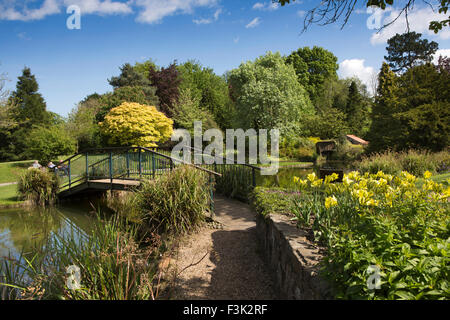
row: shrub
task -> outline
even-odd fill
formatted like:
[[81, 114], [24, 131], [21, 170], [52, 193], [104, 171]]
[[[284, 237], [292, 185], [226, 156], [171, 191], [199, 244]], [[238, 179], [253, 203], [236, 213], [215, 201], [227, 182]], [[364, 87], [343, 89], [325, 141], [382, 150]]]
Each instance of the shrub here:
[[36, 127], [30, 132], [26, 139], [26, 145], [27, 149], [26, 153], [29, 158], [38, 160], [42, 163], [46, 164], [50, 161], [54, 160], [59, 156], [73, 154], [76, 149], [76, 142], [62, 126], [56, 125], [48, 127]]
[[346, 162], [351, 162], [361, 158], [362, 155], [364, 151], [364, 146], [362, 145], [354, 145], [345, 139], [344, 141], [340, 141], [337, 143], [336, 150], [331, 156], [332, 161], [333, 160], [338, 160]]
[[417, 176], [422, 175], [425, 171], [429, 171], [433, 173], [444, 173], [449, 170], [450, 162], [450, 154], [448, 151], [444, 151], [437, 153], [430, 153], [426, 151], [412, 150], [400, 152], [393, 152], [389, 150], [382, 153], [376, 153], [369, 156], [363, 156], [361, 160], [355, 164], [357, 169], [362, 172], [376, 173], [380, 171], [391, 174], [398, 174], [402, 171], [406, 171]]
[[277, 214], [286, 214], [292, 212], [292, 208], [294, 203], [293, 200], [294, 198], [299, 196], [299, 194], [290, 190], [282, 188], [270, 188], [256, 187], [251, 195], [251, 203], [256, 212], [265, 216], [265, 215], [274, 213]]
[[174, 235], [188, 232], [205, 220], [206, 214], [210, 209], [210, 189], [209, 180], [207, 174], [189, 166], [181, 166], [168, 173], [163, 175], [155, 179], [143, 181], [141, 188], [136, 193], [137, 199], [137, 203], [142, 211], [142, 219], [144, 224], [150, 228], [151, 232], [165, 233]]
[[18, 192], [21, 197], [32, 202], [34, 204], [43, 206], [47, 204], [53, 204], [56, 198], [59, 186], [57, 175], [49, 172], [45, 170], [34, 169], [30, 169], [25, 172], [19, 177], [18, 186]]
[[173, 120], [166, 117], [163, 113], [158, 111], [154, 106], [143, 105], [136, 103], [129, 103], [125, 102], [109, 111], [103, 122], [99, 123], [102, 133], [109, 138], [109, 143], [130, 146], [139, 146], [154, 147], [156, 142], [163, 142], [169, 139], [173, 131]]
[[313, 162], [317, 156], [315, 150], [315, 143], [313, 142], [318, 139], [314, 138], [294, 137], [296, 138], [284, 139], [280, 144], [280, 157], [285, 157], [291, 159], [295, 159], [301, 161], [309, 162]]
[[432, 157], [429, 153], [411, 150], [403, 153], [400, 157], [400, 162], [402, 170], [406, 171], [415, 175], [423, 175], [425, 171], [436, 172], [436, 167], [435, 163], [432, 158]]

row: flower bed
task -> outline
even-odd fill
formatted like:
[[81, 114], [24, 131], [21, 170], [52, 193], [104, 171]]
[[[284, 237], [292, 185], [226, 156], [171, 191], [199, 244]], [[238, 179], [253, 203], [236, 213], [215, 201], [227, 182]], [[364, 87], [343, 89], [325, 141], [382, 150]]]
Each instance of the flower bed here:
[[389, 175], [380, 171], [376, 174], [354, 172], [344, 175], [343, 183], [333, 183], [337, 175], [330, 175], [323, 179], [318, 179], [313, 172], [305, 180], [294, 178], [299, 190], [302, 194], [294, 200], [294, 205], [290, 206], [296, 217], [299, 227], [313, 230], [315, 240], [326, 246], [327, 251], [322, 270], [333, 286], [337, 298], [358, 299], [450, 299], [450, 266], [449, 262], [450, 240], [449, 187], [430, 180], [431, 173], [425, 172], [422, 187], [415, 186], [418, 178], [404, 171], [397, 175]]

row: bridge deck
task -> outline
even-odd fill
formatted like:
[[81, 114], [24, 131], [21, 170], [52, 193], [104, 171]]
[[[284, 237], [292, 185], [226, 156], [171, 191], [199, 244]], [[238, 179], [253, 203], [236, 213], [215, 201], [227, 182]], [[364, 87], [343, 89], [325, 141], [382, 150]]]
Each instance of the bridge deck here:
[[132, 188], [140, 185], [140, 181], [136, 180], [116, 179], [110, 180], [112, 179], [100, 179], [96, 180], [91, 180], [85, 181], [73, 187], [63, 190], [59, 192], [59, 197], [63, 198], [71, 196], [75, 194], [81, 193], [110, 190], [128, 190]]

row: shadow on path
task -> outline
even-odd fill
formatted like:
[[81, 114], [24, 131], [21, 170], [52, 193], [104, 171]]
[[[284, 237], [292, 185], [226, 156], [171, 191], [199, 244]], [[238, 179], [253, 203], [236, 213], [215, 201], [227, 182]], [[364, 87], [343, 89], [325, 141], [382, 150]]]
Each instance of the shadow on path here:
[[217, 196], [215, 200], [216, 215], [215, 219], [223, 225], [223, 230], [203, 229], [198, 233], [191, 235], [180, 248], [176, 260], [177, 270], [183, 270], [186, 266], [193, 265], [183, 271], [177, 279], [174, 299], [208, 299], [215, 300], [219, 299], [228, 300], [238, 299], [243, 300], [261, 300], [276, 299], [270, 274], [258, 251], [259, 249], [256, 234], [256, 222], [255, 215], [248, 205], [228, 198]]

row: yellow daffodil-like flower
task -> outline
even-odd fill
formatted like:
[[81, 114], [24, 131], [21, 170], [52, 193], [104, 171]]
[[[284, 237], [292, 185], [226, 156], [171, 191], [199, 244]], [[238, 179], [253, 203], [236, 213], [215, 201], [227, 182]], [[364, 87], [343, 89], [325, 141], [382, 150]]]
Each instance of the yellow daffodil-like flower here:
[[331, 175], [327, 175], [325, 178], [325, 184], [328, 184], [338, 179], [339, 177], [340, 176], [336, 173], [332, 173]]
[[416, 177], [415, 176], [411, 174], [406, 171], [402, 171], [401, 173], [401, 177], [405, 179], [406, 181], [410, 183], [414, 183], [416, 181]]
[[360, 173], [357, 171], [353, 171], [348, 174], [348, 178], [353, 180], [358, 181], [360, 177]]
[[385, 204], [390, 207], [392, 208], [393, 206], [394, 197], [395, 197], [393, 193], [391, 192], [386, 192], [385, 195]]
[[331, 207], [337, 206], [338, 203], [336, 197], [334, 196], [330, 196], [332, 197], [327, 197], [325, 200], [325, 206], [328, 210]]
[[366, 205], [369, 206], [373, 206], [377, 207], [379, 205], [379, 201], [377, 200], [372, 199], [368, 199], [366, 202]]
[[317, 188], [321, 187], [323, 180], [324, 179], [317, 179], [312, 182], [311, 183], [311, 187], [316, 188]]
[[315, 172], [313, 172], [307, 175], [307, 179], [312, 183], [313, 182], [317, 179]]
[[348, 187], [349, 186], [354, 182], [354, 181], [350, 179], [348, 175], [344, 175], [343, 182], [344, 186]]
[[432, 173], [428, 171], [427, 170], [424, 174], [424, 178], [427, 179], [429, 179], [432, 175]]
[[305, 188], [307, 185], [307, 180], [300, 179], [299, 177], [294, 177], [294, 182], [299, 185], [301, 189]]

